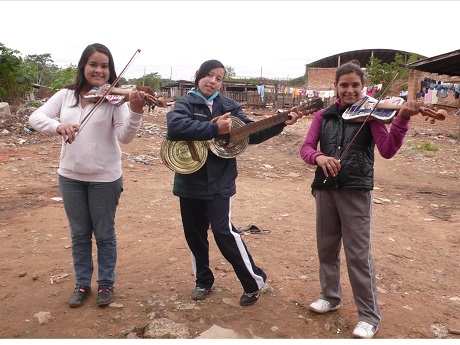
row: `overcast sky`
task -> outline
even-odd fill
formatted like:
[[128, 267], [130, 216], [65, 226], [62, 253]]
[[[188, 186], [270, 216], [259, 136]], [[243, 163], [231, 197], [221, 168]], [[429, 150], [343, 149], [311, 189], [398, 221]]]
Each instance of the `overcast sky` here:
[[430, 57], [460, 49], [458, 41], [458, 15], [460, 11], [460, 2], [454, 1], [228, 1], [0, 1], [0, 43], [11, 49], [18, 50], [21, 56], [50, 53], [55, 65], [62, 67], [77, 63], [86, 45], [97, 42], [105, 44], [112, 52], [119, 74], [137, 50], [141, 50], [123, 77], [128, 78], [138, 78], [155, 71], [163, 78], [193, 80], [194, 74], [202, 62], [209, 59], [218, 59], [226, 66], [232, 66], [237, 76], [245, 77], [287, 78], [291, 79], [303, 76], [306, 64], [342, 52], [365, 49], [390, 49], [407, 51]]

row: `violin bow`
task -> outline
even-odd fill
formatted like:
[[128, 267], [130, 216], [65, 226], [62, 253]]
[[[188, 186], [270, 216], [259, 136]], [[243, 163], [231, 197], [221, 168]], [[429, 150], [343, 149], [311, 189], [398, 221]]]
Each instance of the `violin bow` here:
[[[340, 162], [341, 162], [351, 147], [351, 146], [366, 123], [370, 118], [372, 114], [377, 107], [380, 102], [383, 98], [384, 95], [389, 87], [395, 80], [400, 70], [398, 69], [394, 75], [392, 79], [387, 85], [378, 99], [375, 105], [372, 109], [370, 113], [365, 117], [363, 122], [362, 123], [362, 124], [345, 149], [338, 160]], [[323, 182], [324, 184], [328, 180], [328, 176]]]
[[[142, 51], [138, 48], [137, 50], [117, 77], [98, 100], [88, 113], [82, 120], [80, 123], [80, 128], [78, 132], [76, 133], [75, 137], [79, 134], [87, 122], [86, 120], [88, 120], [92, 115], [98, 106], [103, 102], [106, 97], [119, 81], [122, 76], [126, 71], [132, 63], [137, 54], [138, 54]], [[68, 143], [67, 139], [64, 144]]]

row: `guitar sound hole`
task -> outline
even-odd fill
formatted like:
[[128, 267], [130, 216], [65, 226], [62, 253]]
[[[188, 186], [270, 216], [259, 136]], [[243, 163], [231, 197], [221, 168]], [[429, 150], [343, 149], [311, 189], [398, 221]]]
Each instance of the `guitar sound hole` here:
[[227, 146], [229, 143], [229, 139], [219, 139], [221, 140], [217, 140], [216, 143], [217, 145], [222, 146]]

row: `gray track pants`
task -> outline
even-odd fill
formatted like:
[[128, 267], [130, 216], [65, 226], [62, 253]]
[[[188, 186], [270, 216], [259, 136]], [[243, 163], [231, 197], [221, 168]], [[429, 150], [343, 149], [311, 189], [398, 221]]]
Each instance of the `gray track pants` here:
[[378, 326], [381, 320], [381, 315], [377, 300], [377, 290], [374, 265], [371, 253], [371, 228], [372, 206], [372, 191], [356, 189], [344, 189], [340, 190], [314, 190], [313, 194], [316, 200], [316, 225], [318, 254], [320, 265], [319, 275], [322, 292], [320, 297], [335, 305], [340, 304], [342, 297], [342, 290], [340, 282], [340, 253], [342, 242], [344, 248], [349, 278], [358, 312], [359, 320]]

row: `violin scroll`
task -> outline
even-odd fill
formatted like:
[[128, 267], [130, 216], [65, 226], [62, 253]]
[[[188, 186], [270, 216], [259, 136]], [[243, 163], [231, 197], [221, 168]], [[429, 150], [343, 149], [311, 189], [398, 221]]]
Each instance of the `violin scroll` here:
[[436, 120], [443, 121], [445, 120], [447, 116], [447, 112], [445, 110], [441, 109], [437, 111], [434, 110], [429, 108], [423, 107], [421, 107], [419, 113], [427, 118], [425, 119], [428, 120], [428, 118], [431, 118], [430, 121], [431, 124], [434, 124]]

